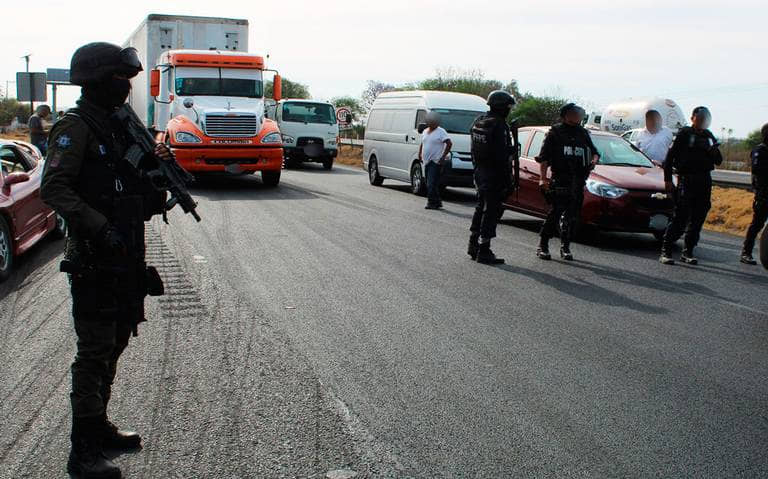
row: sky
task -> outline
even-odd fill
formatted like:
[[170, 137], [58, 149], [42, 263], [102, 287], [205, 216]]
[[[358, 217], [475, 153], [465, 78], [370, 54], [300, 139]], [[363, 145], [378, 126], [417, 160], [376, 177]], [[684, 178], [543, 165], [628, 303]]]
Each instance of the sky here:
[[[0, 28], [0, 89], [5, 91], [7, 81], [15, 81], [15, 72], [25, 70], [22, 55], [31, 53], [30, 71], [69, 67], [71, 55], [78, 46], [96, 40], [122, 44], [149, 13], [218, 16], [250, 20], [249, 45], [252, 53], [269, 54], [268, 67], [278, 69], [283, 76], [308, 85], [313, 97], [323, 99], [347, 95], [359, 97], [369, 79], [401, 85], [431, 76], [440, 68], [482, 70], [487, 78], [518, 81], [520, 89], [540, 95], [553, 94], [581, 102], [589, 111], [602, 109], [608, 103], [629, 98], [665, 96], [680, 103], [686, 114], [697, 105], [709, 105], [713, 115], [712, 131], [721, 136], [722, 128], [732, 129], [734, 137], [742, 137], [768, 121], [768, 31], [764, 25], [768, 13], [764, 0], [699, 1], [512, 0], [434, 1], [434, 0], [345, 1], [281, 0], [272, 2], [253, 0], [212, 2], [167, 0], [4, 2], [2, 28]], [[76, 87], [59, 88], [59, 106], [71, 106], [79, 93]], [[15, 83], [7, 83], [14, 97]]]

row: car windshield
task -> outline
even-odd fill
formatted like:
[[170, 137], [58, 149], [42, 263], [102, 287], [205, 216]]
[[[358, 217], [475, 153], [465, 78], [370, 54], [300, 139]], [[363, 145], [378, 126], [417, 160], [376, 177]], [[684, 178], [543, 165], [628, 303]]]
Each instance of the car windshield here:
[[260, 98], [263, 96], [263, 86], [261, 80], [254, 79], [232, 78], [213, 78], [177, 77], [175, 81], [176, 83], [176, 94], [182, 96], [226, 96], [237, 97]]
[[486, 112], [462, 110], [442, 109], [433, 109], [430, 111], [440, 113], [440, 126], [444, 128], [448, 133], [459, 134], [469, 134], [475, 119]]
[[602, 155], [598, 164], [605, 165], [639, 167], [645, 167], [649, 168], [653, 167], [653, 163], [644, 155], [640, 152], [632, 147], [625, 139], [618, 137], [603, 135], [592, 135], [592, 139], [594, 143], [601, 155]]
[[282, 121], [289, 122], [314, 123], [325, 124], [336, 124], [336, 119], [334, 110], [331, 105], [322, 103], [292, 102], [286, 102], [283, 106]]

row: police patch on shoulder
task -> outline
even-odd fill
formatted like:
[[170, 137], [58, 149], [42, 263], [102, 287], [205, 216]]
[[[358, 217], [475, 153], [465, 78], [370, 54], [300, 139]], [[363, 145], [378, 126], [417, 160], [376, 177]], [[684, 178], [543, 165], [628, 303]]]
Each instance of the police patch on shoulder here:
[[64, 134], [59, 137], [56, 141], [56, 145], [60, 148], [65, 149], [69, 147], [70, 147], [72, 142], [70, 137], [68, 135]]

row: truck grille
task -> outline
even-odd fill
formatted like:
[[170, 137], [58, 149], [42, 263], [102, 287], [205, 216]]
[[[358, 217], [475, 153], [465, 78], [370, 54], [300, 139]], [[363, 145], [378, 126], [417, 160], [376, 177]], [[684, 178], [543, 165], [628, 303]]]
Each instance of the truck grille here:
[[257, 117], [253, 114], [240, 114], [236, 115], [216, 114], [206, 114], [205, 131], [206, 135], [214, 137], [251, 137], [256, 135], [257, 131]]
[[301, 147], [309, 145], [318, 145], [323, 148], [324, 142], [322, 138], [304, 137], [300, 137], [297, 141], [297, 147]]

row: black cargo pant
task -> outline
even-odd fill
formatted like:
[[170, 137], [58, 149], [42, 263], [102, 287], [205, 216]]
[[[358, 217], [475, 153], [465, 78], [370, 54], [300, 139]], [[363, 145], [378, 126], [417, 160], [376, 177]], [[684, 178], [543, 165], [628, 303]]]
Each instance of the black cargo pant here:
[[561, 240], [563, 245], [569, 245], [581, 214], [581, 209], [583, 201], [583, 191], [584, 185], [580, 183], [571, 184], [553, 181], [547, 194], [547, 199], [551, 206], [540, 233], [541, 238], [547, 241], [554, 237], [559, 227]]
[[479, 181], [476, 174], [477, 201], [477, 205], [474, 212], [470, 229], [472, 235], [488, 241], [496, 236], [496, 229], [498, 221], [503, 211], [503, 201], [506, 190], [505, 185], [491, 181]]
[[678, 183], [677, 199], [673, 218], [666, 230], [663, 242], [663, 249], [668, 252], [673, 243], [685, 230], [684, 247], [687, 252], [691, 253], [698, 243], [703, 225], [711, 206], [711, 200], [712, 182], [710, 172], [696, 174], [680, 175]]
[[753, 203], [753, 219], [747, 231], [743, 247], [743, 253], [752, 254], [757, 236], [763, 228], [768, 220], [768, 178], [760, 178], [753, 175], [753, 186], [755, 190], [755, 197]]
[[133, 297], [118, 297], [110, 283], [102, 278], [86, 278], [75, 276], [71, 278], [74, 326], [77, 337], [77, 352], [71, 368], [72, 378], [72, 388], [70, 396], [73, 418], [89, 418], [105, 415], [108, 403], [111, 397], [111, 389], [116, 373], [118, 360], [127, 346], [134, 327], [143, 317], [143, 298]]

